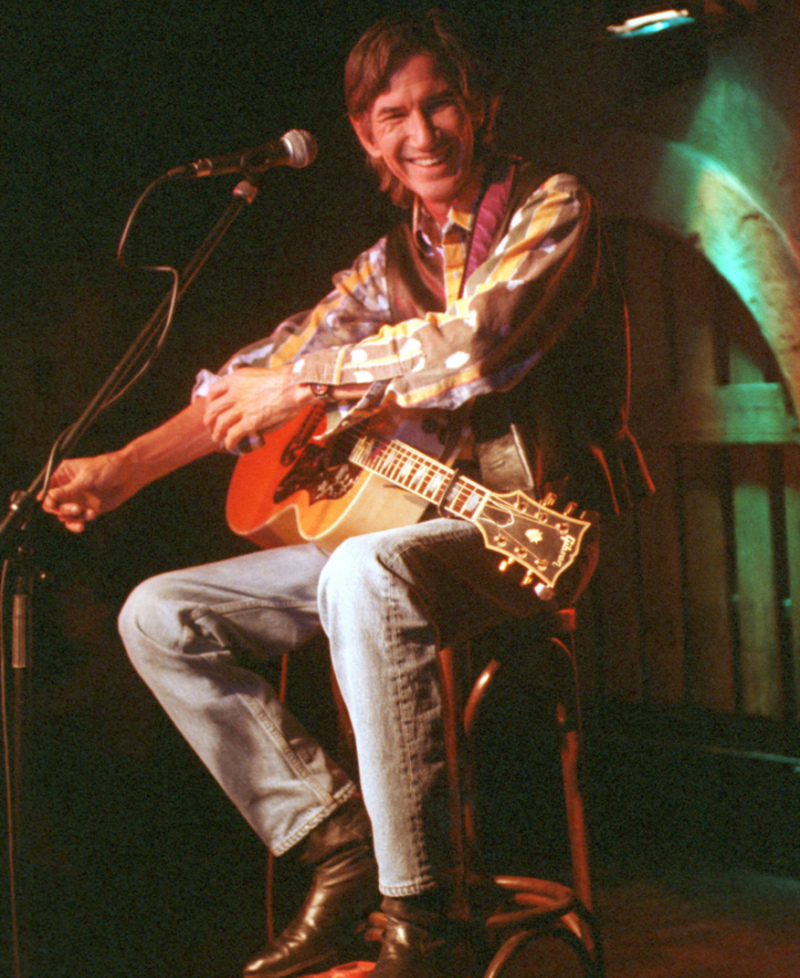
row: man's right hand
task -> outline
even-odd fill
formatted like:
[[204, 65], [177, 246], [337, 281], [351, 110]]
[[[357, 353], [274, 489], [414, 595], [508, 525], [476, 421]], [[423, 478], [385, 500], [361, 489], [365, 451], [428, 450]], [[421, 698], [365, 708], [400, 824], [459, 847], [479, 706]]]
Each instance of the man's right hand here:
[[132, 479], [130, 467], [123, 464], [115, 452], [88, 458], [68, 459], [61, 463], [52, 477], [50, 485], [42, 503], [43, 509], [57, 517], [67, 529], [75, 533], [82, 532], [87, 522], [116, 508], [137, 492], [141, 485]]

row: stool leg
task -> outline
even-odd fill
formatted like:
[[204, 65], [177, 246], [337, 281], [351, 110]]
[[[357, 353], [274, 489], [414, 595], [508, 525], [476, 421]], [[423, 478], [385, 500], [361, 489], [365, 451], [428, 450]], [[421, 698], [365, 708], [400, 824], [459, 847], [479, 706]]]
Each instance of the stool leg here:
[[454, 913], [465, 918], [468, 914], [468, 901], [466, 883], [467, 872], [463, 822], [463, 811], [461, 793], [461, 775], [459, 759], [459, 720], [461, 713], [460, 692], [456, 678], [454, 660], [455, 652], [453, 646], [441, 649], [438, 656], [442, 701], [443, 724], [448, 782], [454, 891]]
[[[485, 978], [500, 978], [534, 941], [546, 934], [559, 939], [579, 957], [586, 978], [602, 978], [604, 971], [601, 945], [593, 912], [587, 835], [580, 781], [582, 734], [574, 656], [561, 639], [551, 636], [556, 668], [552, 680], [556, 697], [555, 719], [560, 736], [560, 756], [573, 881], [572, 888], [531, 878], [492, 877], [494, 886], [514, 893], [485, 923], [490, 929], [515, 928], [490, 958], [489, 943], [483, 949]], [[476, 843], [469, 807], [473, 799], [470, 757], [474, 723], [485, 691], [501, 668], [499, 660], [493, 659], [484, 667], [463, 705], [459, 678], [462, 663], [454, 658], [462, 649], [445, 648], [439, 656], [443, 709], [443, 719], [451, 809], [451, 836], [456, 859], [456, 911], [469, 915], [469, 884], [474, 880]]]
[[587, 835], [582, 797], [580, 789], [578, 772], [579, 758], [579, 744], [577, 730], [567, 730], [563, 735], [561, 752], [562, 772], [573, 875], [574, 890], [587, 910], [593, 911]]

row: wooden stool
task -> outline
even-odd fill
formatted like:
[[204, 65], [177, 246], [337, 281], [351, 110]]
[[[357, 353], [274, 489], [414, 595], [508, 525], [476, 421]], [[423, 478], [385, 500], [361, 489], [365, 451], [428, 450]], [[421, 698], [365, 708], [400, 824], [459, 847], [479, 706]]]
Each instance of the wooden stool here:
[[[453, 839], [461, 876], [456, 882], [456, 910], [474, 925], [475, 943], [485, 978], [497, 978], [534, 941], [545, 936], [559, 939], [577, 955], [586, 978], [601, 978], [604, 974], [601, 945], [593, 912], [587, 838], [580, 784], [581, 740], [582, 736], [574, 642], [576, 616], [573, 609], [568, 609], [508, 627], [523, 629], [523, 638], [508, 640], [516, 647], [503, 649], [484, 666], [473, 683], [469, 649], [444, 648], [440, 655]], [[476, 726], [487, 692], [498, 676], [523, 663], [538, 675], [555, 703], [553, 719], [558, 736], [571, 864], [572, 886], [527, 876], [482, 874], [478, 869], [480, 855], [475, 816], [476, 792], [474, 756]]]

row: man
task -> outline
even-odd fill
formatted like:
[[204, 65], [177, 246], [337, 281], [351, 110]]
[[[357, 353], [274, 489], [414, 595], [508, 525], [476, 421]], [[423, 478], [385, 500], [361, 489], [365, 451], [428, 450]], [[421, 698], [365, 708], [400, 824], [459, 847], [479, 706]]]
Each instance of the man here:
[[[491, 488], [563, 493], [582, 507], [613, 513], [646, 476], [626, 427], [627, 341], [624, 309], [610, 273], [592, 199], [576, 179], [494, 156], [490, 150], [495, 102], [491, 86], [468, 45], [440, 14], [383, 20], [360, 38], [347, 63], [344, 89], [352, 125], [384, 188], [410, 216], [335, 279], [336, 289], [314, 309], [282, 324], [271, 337], [241, 351], [217, 374], [201, 372], [191, 405], [166, 423], [107, 456], [63, 462], [43, 504], [76, 533], [153, 480], [217, 448], [241, 451], [322, 398], [334, 432], [389, 405], [404, 411], [437, 411], [439, 418], [471, 406], [468, 449]], [[361, 919], [381, 901], [387, 924], [374, 978], [436, 978], [463, 975], [459, 929], [448, 916], [451, 876], [437, 653], [440, 642], [477, 632], [509, 615], [531, 615], [543, 605], [533, 592], [501, 577], [475, 526], [465, 521], [433, 517], [413, 525], [352, 537], [328, 555], [312, 544], [277, 548], [155, 578], [137, 587], [120, 615], [121, 634], [134, 664], [172, 719], [267, 846], [277, 855], [292, 849], [315, 873], [304, 906], [286, 930], [244, 969], [247, 978], [290, 978], [331, 966]], [[351, 780], [287, 712], [251, 664], [293, 650], [323, 628], [355, 735], [363, 802]]]

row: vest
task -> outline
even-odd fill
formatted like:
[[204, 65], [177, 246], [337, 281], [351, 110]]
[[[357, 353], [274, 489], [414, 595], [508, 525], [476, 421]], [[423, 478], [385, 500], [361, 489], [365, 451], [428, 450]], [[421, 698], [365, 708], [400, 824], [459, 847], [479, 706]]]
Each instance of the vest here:
[[[481, 482], [493, 491], [527, 490], [538, 498], [554, 491], [561, 505], [574, 500], [580, 508], [608, 516], [628, 507], [653, 489], [644, 461], [628, 426], [629, 372], [628, 322], [624, 299], [596, 212], [593, 207], [582, 244], [558, 290], [563, 302], [550, 305], [546, 335], [556, 337], [533, 368], [510, 389], [475, 397], [469, 418]], [[409, 219], [390, 232], [387, 243], [387, 271], [392, 323], [446, 309], [440, 264], [422, 251], [415, 240]], [[502, 239], [517, 208], [552, 173], [529, 163], [503, 159], [493, 164], [477, 213], [468, 255], [465, 279]], [[570, 322], [559, 322], [569, 308]]]

